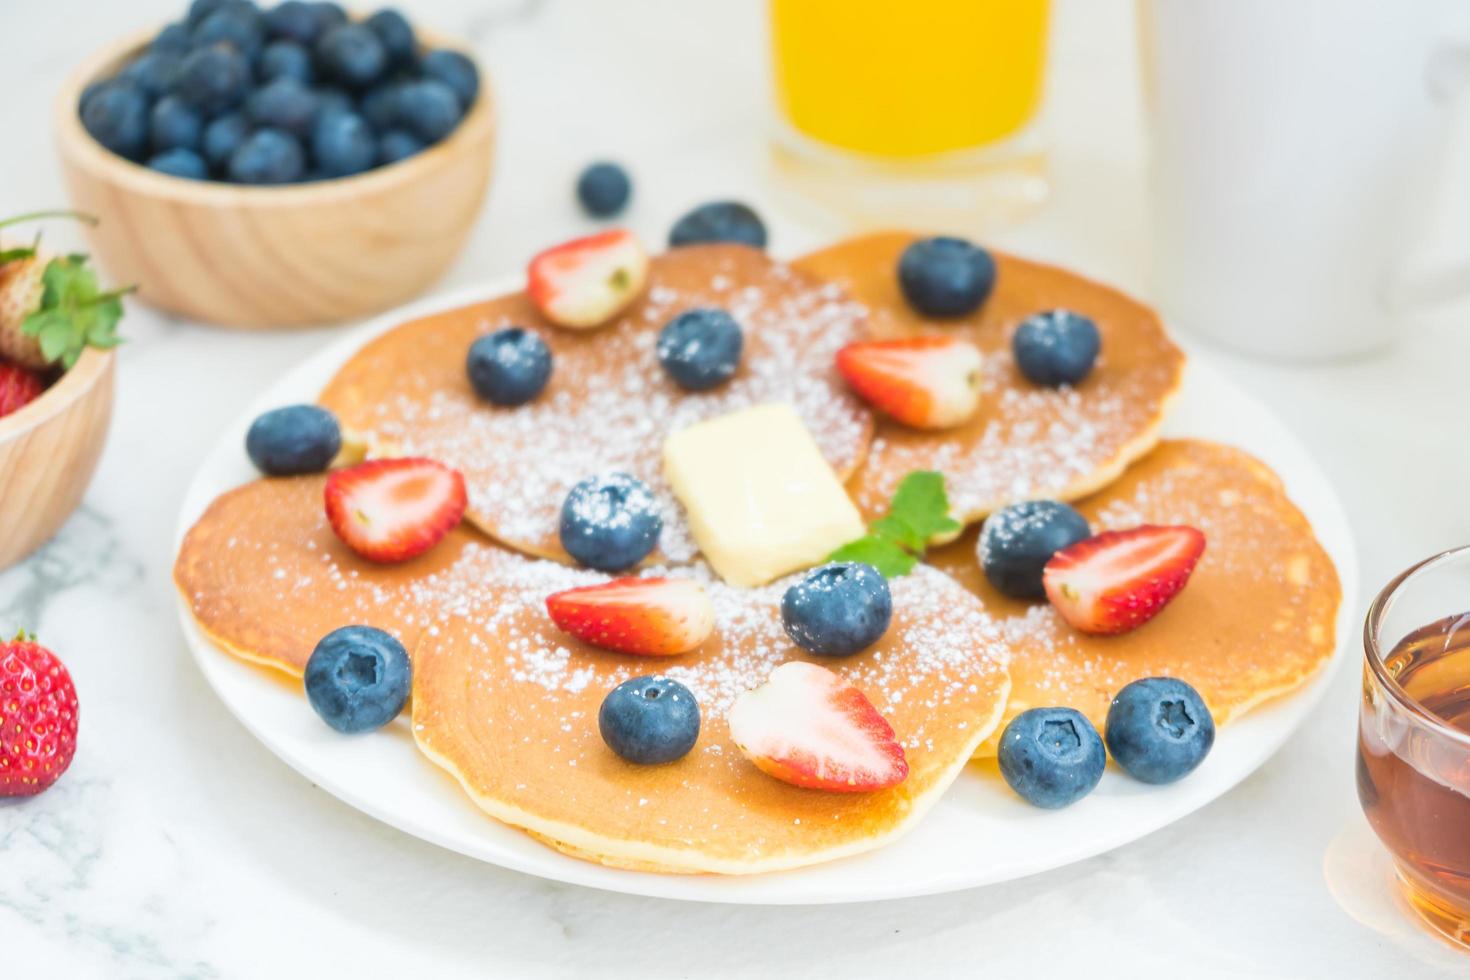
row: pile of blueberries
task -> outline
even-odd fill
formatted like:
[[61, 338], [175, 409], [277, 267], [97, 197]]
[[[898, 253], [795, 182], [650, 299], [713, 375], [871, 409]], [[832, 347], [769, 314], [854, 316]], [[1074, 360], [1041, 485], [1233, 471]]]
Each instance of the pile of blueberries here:
[[175, 177], [267, 185], [346, 177], [407, 158], [450, 135], [479, 94], [479, 75], [472, 60], [453, 50], [422, 51], [411, 25], [397, 10], [385, 9], [354, 23], [337, 3], [288, 0], [265, 11], [250, 0], [192, 0], [186, 19], [163, 28], [144, 52], [115, 77], [89, 85], [80, 98], [81, 123], [96, 140], [114, 153]]

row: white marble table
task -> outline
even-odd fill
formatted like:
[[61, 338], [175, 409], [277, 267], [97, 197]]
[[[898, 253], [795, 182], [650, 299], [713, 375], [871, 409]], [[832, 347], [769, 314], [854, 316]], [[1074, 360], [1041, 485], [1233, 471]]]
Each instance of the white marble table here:
[[[946, 896], [861, 906], [767, 909], [687, 905], [580, 890], [484, 866], [400, 834], [338, 803], [277, 761], [228, 716], [191, 663], [176, 627], [170, 572], [174, 516], [188, 476], [221, 427], [267, 382], [331, 339], [329, 330], [263, 336], [201, 328], [132, 305], [125, 327], [115, 422], [106, 454], [83, 507], [48, 548], [0, 577], [0, 628], [33, 628], [69, 661], [83, 700], [80, 754], [67, 777], [41, 799], [0, 806], [0, 959], [5, 977], [464, 976], [614, 975], [1026, 975], [1326, 976], [1464, 976], [1470, 965], [1399, 918], [1384, 897], [1383, 868], [1359, 814], [1351, 775], [1356, 669], [1343, 670], [1307, 728], [1251, 779], [1197, 815], [1122, 850], [1030, 880]], [[757, 3], [420, 0], [405, 5], [424, 23], [471, 37], [501, 92], [504, 126], [494, 192], [466, 252], [439, 289], [518, 269], [532, 249], [585, 228], [570, 199], [573, 173], [593, 155], [626, 160], [639, 183], [630, 223], [656, 241], [683, 208], [708, 196], [746, 196], [768, 213], [777, 252], [796, 253], [823, 235], [782, 215], [766, 178], [763, 17]], [[1461, 391], [1470, 345], [1462, 307], [1421, 324], [1394, 353], [1330, 367], [1279, 368], [1218, 356], [1230, 374], [1274, 407], [1311, 446], [1339, 488], [1359, 537], [1365, 597], [1411, 560], [1467, 539]], [[1131, 3], [1072, 0], [1059, 4], [1052, 113], [1057, 191], [1047, 212], [999, 240], [1149, 294]], [[183, 0], [18, 0], [0, 5], [0, 215], [61, 202], [48, 129], [51, 96], [67, 69], [89, 49], [152, 18], [170, 17]]]

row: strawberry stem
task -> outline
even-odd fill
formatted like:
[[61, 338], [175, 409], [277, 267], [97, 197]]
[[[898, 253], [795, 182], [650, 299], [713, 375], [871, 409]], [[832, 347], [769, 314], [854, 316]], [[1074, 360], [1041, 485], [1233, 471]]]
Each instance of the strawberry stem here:
[[99, 223], [99, 219], [93, 215], [82, 212], [70, 210], [42, 210], [13, 216], [5, 219], [0, 219], [0, 228], [15, 224], [52, 218], [69, 218], [94, 226]]

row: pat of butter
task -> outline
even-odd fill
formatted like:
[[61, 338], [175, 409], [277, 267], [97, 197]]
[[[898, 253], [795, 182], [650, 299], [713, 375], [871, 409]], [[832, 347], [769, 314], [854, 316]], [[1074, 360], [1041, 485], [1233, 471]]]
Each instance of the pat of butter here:
[[698, 423], [670, 435], [664, 443], [664, 472], [685, 509], [696, 541], [714, 570], [730, 584], [756, 587], [792, 571], [819, 563], [834, 549], [865, 534], [863, 520], [795, 410], [787, 404], [768, 404], [748, 408]]

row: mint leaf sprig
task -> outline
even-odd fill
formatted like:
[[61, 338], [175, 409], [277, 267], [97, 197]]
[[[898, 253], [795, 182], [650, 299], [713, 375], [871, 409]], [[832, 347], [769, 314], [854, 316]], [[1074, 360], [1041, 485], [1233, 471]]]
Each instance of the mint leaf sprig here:
[[907, 575], [923, 556], [929, 541], [937, 535], [952, 533], [961, 529], [962, 525], [949, 516], [949, 506], [942, 473], [934, 471], [914, 471], [904, 477], [895, 491], [887, 515], [873, 522], [867, 535], [844, 545], [830, 555], [828, 561], [860, 561], [871, 565], [888, 579]]

